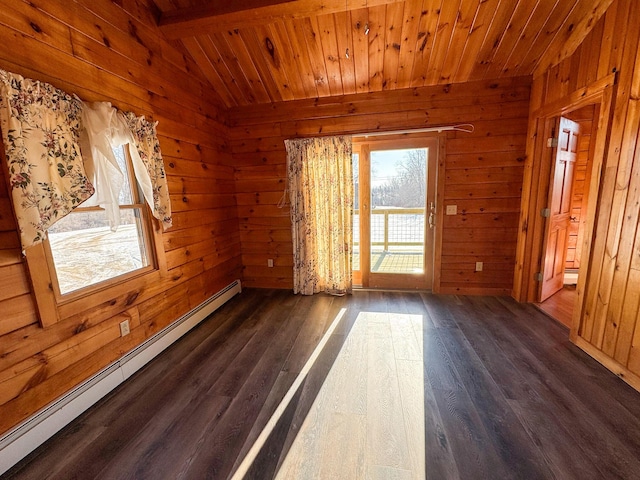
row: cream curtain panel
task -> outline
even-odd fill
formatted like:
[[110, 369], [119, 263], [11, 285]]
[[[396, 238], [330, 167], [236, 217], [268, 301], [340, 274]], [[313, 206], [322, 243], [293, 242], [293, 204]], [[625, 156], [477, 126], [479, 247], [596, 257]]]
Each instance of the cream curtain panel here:
[[309, 295], [319, 292], [338, 294], [350, 293], [352, 286], [352, 273], [351, 268], [353, 197], [352, 158], [351, 137], [325, 137], [318, 138], [286, 140], [288, 183], [291, 211], [294, 263], [294, 293]]
[[85, 129], [81, 138], [85, 167], [88, 175], [96, 190], [95, 194], [86, 202], [84, 206], [91, 206], [98, 205], [104, 208], [109, 222], [110, 227], [114, 232], [120, 224], [119, 198], [124, 182], [124, 175], [120, 168], [114, 155], [113, 148], [130, 142], [131, 135], [123, 120], [119, 117], [115, 108], [108, 102], [96, 102], [91, 104], [85, 104], [82, 113], [82, 117]]
[[47, 229], [94, 193], [94, 189], [85, 172], [78, 142], [81, 125], [82, 102], [47, 83], [23, 78], [19, 75], [0, 70], [0, 118], [12, 197], [21, 238], [23, 249], [43, 240]]
[[119, 112], [107, 102], [98, 102], [91, 104], [85, 104], [82, 115], [89, 149], [83, 148], [85, 155], [85, 165], [96, 190], [96, 195], [89, 200], [88, 204], [99, 205], [105, 209], [112, 231], [120, 224], [119, 195], [124, 179], [114, 155], [113, 148], [128, 144], [135, 175], [145, 198], [155, 217], [161, 221], [164, 229], [169, 228], [172, 224], [170, 200], [164, 167], [156, 131], [156, 123], [149, 122], [143, 117], [138, 117], [132, 112]]

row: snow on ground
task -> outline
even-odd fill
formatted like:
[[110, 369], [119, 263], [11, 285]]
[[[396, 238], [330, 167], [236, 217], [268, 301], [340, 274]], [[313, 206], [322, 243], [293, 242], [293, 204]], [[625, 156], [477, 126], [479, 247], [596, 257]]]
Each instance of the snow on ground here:
[[54, 233], [49, 233], [49, 239], [58, 275], [61, 293], [66, 293], [130, 272], [143, 266], [136, 225], [120, 225], [116, 233], [105, 227], [86, 229], [81, 231]]
[[[133, 271], [146, 265], [138, 241], [138, 232], [135, 224], [123, 224], [113, 233], [106, 227], [90, 228], [77, 231], [54, 233], [50, 232], [49, 239], [59, 279], [60, 289], [63, 294]], [[389, 246], [387, 253], [382, 255], [383, 245], [374, 245], [374, 258], [372, 264], [377, 268], [373, 271], [391, 271], [414, 272], [422, 269], [422, 246]], [[406, 214], [389, 214], [388, 237], [389, 242], [399, 242], [422, 243], [424, 239], [424, 215]], [[384, 215], [372, 215], [371, 225], [373, 243], [381, 243], [384, 239]], [[359, 230], [354, 228], [354, 242], [359, 243]], [[358, 264], [358, 249], [356, 245], [354, 264]], [[358, 225], [359, 215], [354, 215], [354, 225]]]

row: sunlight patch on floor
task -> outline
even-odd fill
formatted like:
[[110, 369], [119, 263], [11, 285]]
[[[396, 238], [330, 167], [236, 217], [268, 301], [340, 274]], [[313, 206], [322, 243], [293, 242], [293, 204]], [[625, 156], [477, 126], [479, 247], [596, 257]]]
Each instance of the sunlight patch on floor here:
[[417, 479], [425, 478], [425, 433], [423, 355], [422, 343], [423, 317], [419, 315], [373, 312], [361, 312], [355, 322], [277, 475], [276, 479], [321, 478], [344, 479], [378, 478]]

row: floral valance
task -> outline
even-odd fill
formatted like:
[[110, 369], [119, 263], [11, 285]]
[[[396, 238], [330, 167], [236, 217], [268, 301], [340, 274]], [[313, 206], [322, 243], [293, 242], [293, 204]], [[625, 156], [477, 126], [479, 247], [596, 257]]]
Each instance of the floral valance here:
[[[165, 172], [156, 131], [156, 125], [130, 112], [119, 112], [108, 103], [100, 102], [89, 105], [49, 84], [29, 79], [0, 69], [0, 126], [2, 130], [12, 198], [20, 232], [23, 249], [42, 241], [46, 235], [46, 230], [95, 193], [90, 203], [104, 207], [113, 230], [118, 226], [118, 195], [123, 177], [110, 149], [128, 143], [135, 174], [154, 216], [162, 222], [164, 229], [171, 227], [171, 210]], [[84, 150], [81, 154], [80, 142]]]
[[171, 210], [169, 194], [166, 180], [166, 176], [156, 129], [157, 122], [151, 123], [143, 117], [138, 117], [132, 112], [125, 112], [124, 119], [131, 131], [137, 152], [130, 151], [132, 157], [134, 170], [146, 200], [152, 209], [154, 217], [161, 221], [165, 229], [172, 225]]
[[46, 83], [28, 79], [0, 70], [0, 120], [5, 148], [12, 197], [18, 223], [23, 249], [42, 241], [48, 228], [93, 194], [95, 189], [86, 176], [78, 143], [81, 124], [81, 101]]

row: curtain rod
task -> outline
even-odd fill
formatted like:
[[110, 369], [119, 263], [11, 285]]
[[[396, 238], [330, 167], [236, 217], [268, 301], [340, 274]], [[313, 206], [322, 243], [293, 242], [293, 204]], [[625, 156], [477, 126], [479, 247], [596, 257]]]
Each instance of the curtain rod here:
[[450, 125], [431, 127], [401, 130], [378, 132], [358, 134], [352, 135], [355, 137], [372, 137], [390, 135], [397, 135], [417, 133], [437, 132], [439, 133], [445, 131], [459, 131], [467, 133], [472, 133], [474, 130], [474, 124], [465, 123], [467, 124]]

